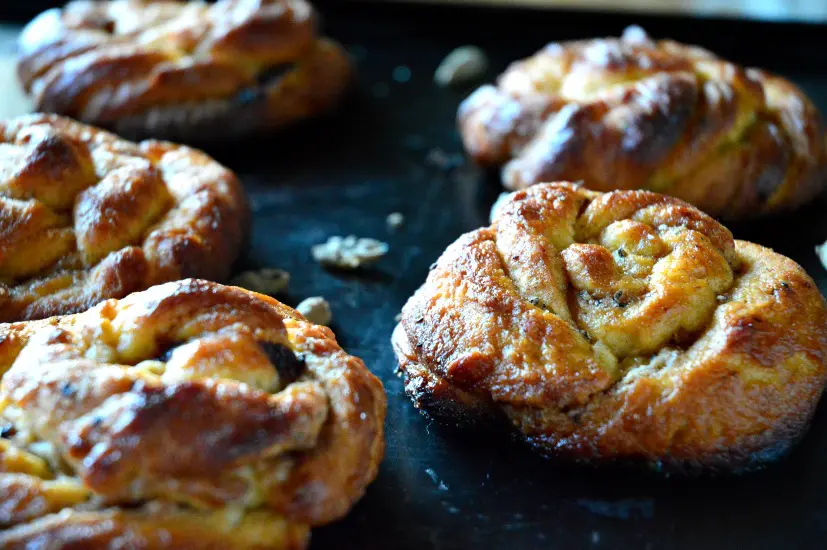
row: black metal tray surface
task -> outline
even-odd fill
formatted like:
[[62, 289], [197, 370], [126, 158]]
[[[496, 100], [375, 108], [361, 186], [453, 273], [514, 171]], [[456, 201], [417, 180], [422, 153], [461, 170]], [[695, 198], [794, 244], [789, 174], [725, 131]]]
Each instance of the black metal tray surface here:
[[[461, 146], [454, 124], [456, 107], [470, 90], [444, 90], [431, 83], [435, 67], [453, 47], [470, 43], [483, 47], [491, 57], [490, 80], [510, 61], [533, 53], [548, 41], [620, 33], [626, 24], [640, 22], [654, 35], [699, 43], [735, 60], [780, 72], [802, 85], [827, 112], [827, 27], [761, 24], [719, 20], [649, 18], [551, 12], [320, 2], [327, 32], [346, 44], [359, 65], [359, 88], [339, 113], [276, 137], [207, 148], [209, 152], [238, 172], [248, 190], [255, 219], [250, 245], [238, 268], [279, 267], [293, 274], [288, 294], [279, 298], [292, 305], [309, 296], [322, 295], [330, 301], [335, 318], [332, 326], [342, 345], [382, 379], [388, 395], [387, 452], [378, 478], [347, 519], [314, 531], [312, 549], [544, 549], [821, 548], [827, 546], [827, 416], [823, 406], [807, 436], [790, 457], [764, 471], [738, 477], [665, 479], [639, 472], [588, 469], [541, 459], [507, 437], [473, 435], [439, 427], [419, 414], [404, 395], [389, 342], [396, 313], [425, 278], [430, 264], [462, 233], [486, 224], [490, 207], [501, 190], [495, 176], [462, 163]], [[814, 246], [827, 238], [824, 201], [795, 214], [733, 229], [736, 237], [757, 241], [794, 258], [827, 290], [827, 274], [814, 253]], [[334, 234], [380, 238], [390, 244], [390, 253], [373, 269], [355, 274], [327, 271], [312, 261], [309, 248]], [[390, 212], [402, 212], [407, 220], [401, 230], [389, 232], [385, 219]]]

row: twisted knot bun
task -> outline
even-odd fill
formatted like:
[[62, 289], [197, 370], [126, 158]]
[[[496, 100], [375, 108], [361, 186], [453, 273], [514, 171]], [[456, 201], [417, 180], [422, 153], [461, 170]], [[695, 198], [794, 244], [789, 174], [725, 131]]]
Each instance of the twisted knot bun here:
[[381, 384], [358, 359], [343, 352], [329, 329], [309, 323], [294, 310], [268, 297], [206, 281], [186, 280], [157, 286], [121, 300], [109, 300], [82, 314], [0, 326], [0, 373], [6, 371], [0, 384], [0, 511], [0, 546], [12, 549], [47, 540], [49, 548], [73, 544], [85, 548], [166, 548], [289, 549], [305, 547], [309, 528], [342, 517], [374, 478], [383, 452], [384, 395]]
[[789, 81], [756, 69], [746, 69], [720, 59], [708, 51], [666, 40], [654, 41], [638, 28], [629, 28], [620, 39], [602, 39], [551, 44], [532, 57], [514, 64], [499, 78], [498, 86], [483, 85], [460, 106], [459, 123], [467, 152], [481, 164], [503, 165], [503, 184], [510, 189], [520, 189], [543, 181], [582, 180], [594, 190], [645, 189], [677, 196], [718, 217], [743, 218], [796, 207], [814, 197], [825, 185], [827, 164], [823, 120], [810, 100]]
[[589, 461], [613, 460], [640, 461], [676, 469], [744, 469], [772, 459], [786, 451], [804, 432], [822, 392], [827, 375], [827, 308], [815, 284], [795, 262], [757, 245], [733, 239], [726, 227], [679, 199], [642, 191], [593, 192], [568, 183], [541, 184], [516, 193], [496, 212], [491, 226], [465, 235], [447, 249], [424, 284], [407, 303], [393, 339], [406, 390], [420, 408], [444, 419], [486, 422], [506, 417], [528, 442], [546, 454]]
[[0, 273], [0, 321], [33, 319], [81, 311], [108, 297], [121, 297], [156, 283], [192, 276], [219, 279], [226, 277], [242, 243], [248, 213], [243, 191], [235, 175], [199, 151], [165, 142], [147, 141], [135, 145], [106, 132], [52, 115], [32, 115], [0, 123]]
[[212, 5], [203, 2], [120, 0], [100, 2], [77, 0], [62, 8], [46, 11], [29, 24], [21, 35], [18, 73], [25, 89], [33, 96], [37, 110], [63, 114], [132, 137], [155, 137], [199, 141], [229, 138], [279, 126], [323, 112], [334, 105], [350, 81], [350, 62], [340, 46], [316, 35], [314, 11], [305, 0], [220, 0]]

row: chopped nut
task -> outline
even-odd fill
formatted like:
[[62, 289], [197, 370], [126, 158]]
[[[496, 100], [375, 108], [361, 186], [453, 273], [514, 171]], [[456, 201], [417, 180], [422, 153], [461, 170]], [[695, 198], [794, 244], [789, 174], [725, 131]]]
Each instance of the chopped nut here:
[[387, 225], [390, 230], [394, 231], [400, 228], [404, 224], [405, 220], [404, 215], [398, 212], [393, 212], [387, 216], [386, 221]]
[[352, 235], [346, 237], [336, 236], [330, 237], [327, 242], [313, 246], [311, 251], [314, 259], [323, 265], [347, 269], [354, 269], [373, 264], [386, 254], [389, 248], [386, 243], [370, 238], [359, 238]]
[[434, 76], [435, 83], [440, 86], [452, 86], [466, 83], [481, 78], [488, 69], [488, 60], [486, 54], [479, 48], [475, 46], [462, 46], [449, 53], [438, 66]]
[[324, 298], [316, 296], [308, 298], [299, 303], [296, 310], [304, 316], [309, 321], [315, 324], [327, 326], [332, 321], [332, 312], [328, 303]]
[[489, 221], [493, 223], [494, 219], [498, 213], [500, 209], [504, 206], [508, 199], [511, 195], [511, 193], [503, 192], [498, 197], [495, 202], [492, 206], [489, 217]]
[[816, 252], [823, 266], [827, 269], [827, 241], [821, 245], [815, 247]]
[[289, 283], [290, 277], [289, 273], [280, 269], [270, 268], [243, 272], [235, 277], [230, 282], [231, 285], [241, 287], [256, 292], [269, 295], [277, 294], [286, 290]]
[[398, 323], [401, 322], [402, 318], [402, 312], [398, 312], [394, 317], [394, 322]]

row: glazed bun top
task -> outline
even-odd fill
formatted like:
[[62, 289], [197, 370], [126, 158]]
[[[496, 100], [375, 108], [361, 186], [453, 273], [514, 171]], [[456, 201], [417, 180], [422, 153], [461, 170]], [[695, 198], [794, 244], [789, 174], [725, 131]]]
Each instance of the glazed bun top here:
[[315, 12], [305, 0], [221, 0], [217, 2], [117, 0], [100, 1], [77, 0], [43, 13], [30, 23], [21, 35], [18, 74], [24, 87], [32, 96], [37, 110], [61, 114], [135, 138], [154, 137], [177, 140], [202, 141], [226, 139], [308, 116], [329, 107], [347, 86], [351, 65], [339, 46], [317, 35]]
[[408, 375], [408, 390], [423, 407], [456, 419], [507, 416], [531, 442], [549, 454], [587, 459], [637, 459], [728, 467], [749, 462], [751, 454], [779, 441], [787, 444], [806, 424], [824, 385], [827, 356], [827, 307], [813, 281], [794, 262], [757, 245], [734, 240], [730, 231], [710, 217], [679, 199], [644, 191], [595, 192], [567, 183], [540, 184], [514, 194], [496, 211], [492, 225], [463, 236], [446, 250], [423, 285], [406, 305], [394, 341], [403, 371]]
[[200, 151], [160, 141], [130, 142], [104, 131], [57, 116], [38, 114], [0, 122], [0, 283], [0, 321], [33, 319], [81, 311], [104, 299], [123, 296], [161, 282], [194, 276], [218, 280], [225, 278], [240, 250], [249, 217], [244, 191], [234, 174]]
[[[49, 532], [57, 542], [67, 543], [49, 526], [76, 521], [83, 525], [85, 516], [74, 512], [99, 513], [104, 520], [114, 509], [120, 519], [114, 523], [125, 537], [136, 524], [152, 531], [152, 516], [160, 522], [156, 529], [177, 533], [168, 520], [177, 516], [202, 519], [199, 544], [176, 547], [217, 548], [225, 538], [266, 535], [269, 524], [321, 525], [345, 514], [375, 476], [383, 453], [384, 396], [381, 384], [358, 359], [343, 352], [329, 329], [311, 324], [294, 310], [266, 296], [201, 280], [186, 280], [160, 285], [120, 300], [108, 300], [79, 315], [0, 326], [0, 427], [0, 495], [6, 480], [31, 489], [44, 505], [28, 507], [25, 499], [7, 498], [0, 514], [0, 525], [17, 525], [14, 537], [24, 541]], [[207, 519], [220, 511], [229, 511], [222, 524], [210, 525]], [[63, 481], [60, 491], [46, 491], [55, 479]], [[275, 542], [264, 541], [247, 547], [272, 548]], [[183, 521], [181, 528], [190, 536], [191, 522]], [[91, 540], [97, 536], [94, 529], [85, 535]]]
[[502, 183], [515, 190], [545, 181], [581, 180], [594, 190], [645, 189], [679, 197], [718, 217], [742, 218], [793, 208], [813, 198], [825, 186], [825, 131], [820, 114], [805, 94], [785, 79], [757, 69], [747, 69], [721, 59], [706, 50], [668, 40], [654, 40], [634, 26], [620, 37], [550, 44], [532, 57], [513, 64], [499, 79], [497, 86], [484, 85], [462, 104], [458, 117], [466, 149], [472, 157], [483, 164], [505, 164]]

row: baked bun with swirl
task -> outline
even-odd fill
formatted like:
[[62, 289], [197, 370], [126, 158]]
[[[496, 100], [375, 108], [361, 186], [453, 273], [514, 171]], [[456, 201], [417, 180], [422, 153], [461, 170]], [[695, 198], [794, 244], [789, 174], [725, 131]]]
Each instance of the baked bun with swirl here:
[[683, 471], [751, 469], [784, 454], [806, 429], [827, 380], [827, 305], [812, 279], [793, 261], [759, 245], [737, 240], [720, 223], [679, 199], [644, 191], [594, 192], [568, 183], [550, 183], [515, 192], [496, 212], [491, 226], [464, 235], [444, 252], [425, 282], [405, 306], [392, 340], [408, 393], [420, 409], [450, 422], [509, 422], [528, 443], [547, 455], [594, 463], [617, 462]]
[[106, 132], [53, 115], [31, 115], [0, 123], [0, 322], [33, 319], [82, 311], [107, 298], [118, 298], [158, 283], [192, 276], [216, 280], [226, 278], [242, 244], [249, 216], [243, 189], [234, 174], [200, 151], [161, 141], [128, 142]]
[[33, 97], [37, 110], [62, 114], [136, 138], [152, 137], [188, 141], [226, 140], [282, 126], [332, 109], [346, 89], [351, 77], [351, 63], [339, 44], [317, 35], [315, 14], [310, 4], [302, 0], [221, 0], [217, 2], [128, 0], [101, 1], [75, 0], [63, 8], [46, 11], [31, 22], [21, 34], [18, 73], [25, 90]]
[[78, 315], [0, 326], [0, 442], [0, 548], [85, 548], [280, 550], [305, 548], [310, 528], [344, 516], [374, 478], [383, 453], [383, 424], [386, 404], [382, 386], [360, 360], [343, 352], [330, 329], [309, 323], [296, 311], [266, 296], [206, 281], [186, 280], [159, 285], [121, 300], [110, 299]]
[[654, 41], [639, 28], [631, 27], [621, 37], [550, 44], [534, 56], [513, 64], [499, 79], [497, 86], [485, 85], [466, 99], [459, 109], [459, 124], [467, 153], [482, 165], [504, 165], [501, 177], [506, 188], [520, 189], [542, 182], [562, 180], [583, 181], [593, 190], [645, 189], [682, 198], [714, 216], [737, 219], [792, 209], [812, 199], [827, 183], [824, 121], [811, 101], [789, 81], [758, 69], [747, 69], [721, 59], [703, 49], [666, 40]]

